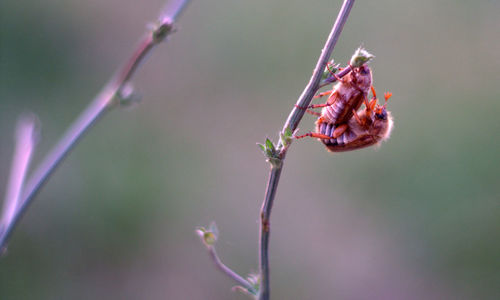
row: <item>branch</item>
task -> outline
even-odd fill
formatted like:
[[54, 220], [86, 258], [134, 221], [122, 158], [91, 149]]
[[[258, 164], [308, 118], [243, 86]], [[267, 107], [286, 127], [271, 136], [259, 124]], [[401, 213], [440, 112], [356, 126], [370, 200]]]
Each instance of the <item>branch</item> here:
[[[284, 159], [289, 145], [283, 137], [278, 144], [277, 161], [273, 162], [270, 157], [271, 169], [265, 195], [265, 199], [261, 209], [260, 250], [260, 269], [261, 283], [258, 300], [270, 300], [269, 256], [270, 220], [271, 212], [279, 181]], [[311, 79], [299, 98], [296, 105], [292, 110], [288, 118], [283, 127], [281, 136], [288, 136], [290, 132], [295, 131], [306, 110], [297, 107], [308, 107], [312, 99], [320, 87], [320, 81], [327, 62], [332, 53], [336, 43], [346, 22], [351, 9], [355, 0], [344, 0], [344, 1], [331, 32], [326, 42], [312, 75]]]
[[20, 118], [16, 127], [15, 136], [15, 145], [10, 174], [3, 206], [2, 215], [0, 219], [0, 234], [11, 222], [19, 205], [23, 185], [36, 142], [37, 138], [37, 134], [35, 129], [36, 125], [36, 120], [33, 115], [29, 115]]
[[129, 87], [129, 82], [132, 78], [140, 64], [151, 50], [155, 46], [161, 42], [174, 31], [174, 23], [179, 15], [190, 0], [172, 0], [161, 13], [157, 21], [146, 33], [140, 41], [135, 51], [124, 66], [118, 72], [74, 122], [55, 146], [40, 164], [28, 181], [22, 195], [22, 200], [11, 221], [0, 234], [0, 249], [4, 247], [13, 230], [33, 200], [37, 193], [50, 177], [61, 162], [83, 136], [104, 114], [119, 103], [118, 99], [131, 96], [124, 91]]
[[231, 278], [247, 290], [252, 294], [255, 295], [257, 292], [250, 282], [249, 282], [231, 269], [224, 264], [220, 259], [217, 254], [214, 246], [212, 246], [207, 248], [211, 257], [218, 269], [220, 270], [229, 277]]
[[[344, 25], [346, 22], [351, 9], [354, 3], [354, 0], [345, 0], [338, 15], [335, 23], [322, 51], [312, 75], [311, 79], [299, 98], [297, 102], [297, 106], [302, 107], [308, 107], [315, 94], [319, 88], [320, 80], [329, 58], [340, 35]], [[292, 131], [296, 129], [305, 112], [304, 110], [294, 107], [283, 127], [283, 131], [288, 127], [292, 129]]]
[[215, 249], [215, 242], [217, 241], [219, 233], [215, 222], [212, 222], [208, 228], [201, 227], [197, 228], [196, 232], [206, 247], [211, 257], [217, 268], [240, 285], [238, 288], [243, 292], [252, 295], [257, 295], [257, 290], [255, 286], [257, 283], [257, 281], [253, 282], [254, 284], [248, 280], [245, 279], [224, 264], [220, 259]]

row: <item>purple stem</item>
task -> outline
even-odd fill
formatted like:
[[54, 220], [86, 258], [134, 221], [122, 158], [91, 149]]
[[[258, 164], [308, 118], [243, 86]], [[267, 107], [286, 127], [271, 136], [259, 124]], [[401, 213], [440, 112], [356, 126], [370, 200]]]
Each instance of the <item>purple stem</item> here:
[[222, 262], [217, 254], [214, 246], [209, 246], [208, 249], [211, 257], [218, 269], [222, 271], [225, 274], [234, 280], [239, 284], [250, 292], [250, 293], [255, 295], [257, 293], [254, 287], [245, 279], [228, 267], [223, 263]]
[[123, 88], [131, 79], [140, 64], [153, 47], [158, 44], [174, 31], [173, 26], [175, 21], [190, 0], [172, 0], [161, 13], [154, 30], [149, 30], [140, 41], [137, 48], [122, 69], [120, 69], [112, 79], [80, 115], [69, 128], [63, 136], [49, 153], [43, 160], [28, 181], [22, 193], [20, 204], [11, 221], [0, 233], [0, 249], [4, 248], [12, 232], [40, 189], [47, 181], [57, 167], [89, 129], [110, 109], [115, 106], [116, 98], [119, 97]]
[[[302, 93], [284, 125], [282, 130], [283, 134], [287, 128], [291, 128], [292, 132], [296, 129], [306, 111], [297, 107], [308, 107], [317, 91], [320, 87], [320, 81], [326, 65], [332, 53], [336, 43], [346, 22], [355, 0], [344, 0], [343, 4], [324, 47], [308, 84]], [[281, 164], [272, 164], [266, 191], [265, 199], [261, 209], [260, 242], [259, 264], [260, 270], [261, 282], [258, 300], [270, 300], [270, 294], [269, 248], [270, 230], [270, 218], [275, 196], [279, 181], [283, 164], [288, 147], [283, 146], [280, 141], [277, 149], [282, 149], [280, 153]]]

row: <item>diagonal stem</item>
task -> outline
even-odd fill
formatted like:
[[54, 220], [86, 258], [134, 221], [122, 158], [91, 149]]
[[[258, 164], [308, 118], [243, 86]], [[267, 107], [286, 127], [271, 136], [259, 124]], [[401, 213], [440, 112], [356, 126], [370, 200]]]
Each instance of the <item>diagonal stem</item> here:
[[[337, 41], [346, 22], [355, 0], [345, 0], [342, 6], [323, 49], [308, 84], [297, 101], [297, 107], [308, 107], [312, 99], [319, 88], [321, 78], [326, 65], [332, 53]], [[283, 130], [289, 127], [294, 131], [297, 127], [305, 112], [304, 110], [294, 107], [284, 125]]]
[[210, 246], [209, 248], [208, 246], [209, 253], [212, 259], [219, 270], [220, 270], [229, 277], [231, 278], [239, 284], [249, 292], [253, 294], [257, 294], [255, 289], [250, 282], [245, 279], [228, 267], [221, 261], [216, 251], [214, 246]]
[[126, 64], [118, 72], [74, 122], [50, 152], [44, 159], [27, 182], [22, 194], [20, 204], [11, 221], [0, 234], [0, 250], [4, 247], [13, 230], [42, 186], [46, 183], [57, 167], [90, 128], [108, 111], [116, 105], [116, 98], [121, 96], [122, 90], [129, 82], [140, 64], [155, 45], [157, 45], [173, 32], [174, 22], [190, 0], [172, 0], [161, 13], [153, 30], [149, 30], [140, 41], [133, 55], [128, 59]]
[[[355, 0], [344, 0], [343, 4], [324, 47], [308, 84], [302, 93], [284, 125], [282, 132], [284, 133], [287, 128], [290, 128], [293, 132], [297, 127], [305, 112], [306, 111], [297, 107], [308, 107], [317, 91], [320, 87], [320, 81], [326, 64], [332, 53], [336, 43], [346, 22]], [[264, 201], [261, 210], [260, 239], [259, 265], [260, 269], [261, 283], [258, 300], [270, 300], [270, 285], [269, 250], [270, 228], [270, 220], [271, 212], [279, 181], [285, 156], [288, 148], [280, 142], [278, 148], [281, 149], [280, 157], [281, 161], [279, 164], [272, 164]]]
[[3, 230], [12, 220], [19, 206], [22, 190], [26, 175], [34, 150], [37, 138], [36, 125], [36, 118], [32, 115], [20, 117], [16, 128], [15, 139], [15, 146], [10, 175], [7, 187], [5, 199], [3, 205], [2, 215], [0, 219], [0, 234]]

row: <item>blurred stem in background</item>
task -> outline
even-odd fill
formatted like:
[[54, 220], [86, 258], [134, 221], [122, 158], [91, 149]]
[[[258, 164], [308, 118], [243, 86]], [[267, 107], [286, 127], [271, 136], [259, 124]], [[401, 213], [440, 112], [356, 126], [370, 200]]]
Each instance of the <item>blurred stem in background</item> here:
[[[152, 24], [144, 36], [139, 42], [137, 48], [128, 60], [70, 127], [40, 164], [25, 185], [24, 180], [32, 150], [33, 141], [26, 141], [25, 137], [29, 137], [33, 133], [24, 133], [17, 138], [18, 146], [15, 151], [9, 186], [4, 204], [4, 208], [0, 225], [0, 251], [5, 250], [6, 244], [14, 229], [40, 189], [71, 150], [83, 136], [107, 111], [121, 104], [126, 104], [137, 99], [130, 82], [134, 74], [149, 52], [169, 35], [175, 31], [174, 24], [180, 14], [190, 0], [171, 0], [162, 11], [156, 22]], [[28, 123], [24, 122], [19, 124], [20, 129], [32, 128]], [[21, 150], [24, 154], [20, 155]]]
[[215, 248], [215, 244], [218, 238], [219, 233], [215, 222], [212, 222], [208, 228], [201, 227], [197, 228], [196, 232], [199, 236], [201, 240], [206, 247], [208, 251], [210, 256], [218, 269], [231, 278], [240, 285], [235, 288], [246, 294], [253, 296], [257, 296], [259, 283], [258, 280], [258, 276], [251, 275], [246, 279], [244, 278], [228, 267], [222, 262], [217, 253]]
[[9, 176], [9, 181], [7, 185], [6, 194], [3, 204], [2, 214], [0, 218], [0, 233], [4, 232], [4, 229], [8, 227], [11, 223], [16, 214], [18, 208], [27, 171], [33, 154], [37, 139], [36, 124], [36, 118], [33, 114], [28, 116], [24, 116], [19, 119], [14, 136], [15, 145], [11, 168], [11, 172]]

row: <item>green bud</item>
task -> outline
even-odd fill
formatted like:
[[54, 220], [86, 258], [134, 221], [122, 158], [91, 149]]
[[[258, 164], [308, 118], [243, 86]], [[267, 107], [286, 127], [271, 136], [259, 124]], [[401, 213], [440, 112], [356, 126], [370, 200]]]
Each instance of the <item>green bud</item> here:
[[148, 27], [151, 31], [153, 39], [155, 43], [158, 43], [164, 40], [168, 34], [175, 30], [172, 22], [169, 20], [159, 20], [155, 22], [148, 25]]
[[333, 59], [329, 61], [325, 67], [324, 71], [322, 75], [322, 79], [326, 79], [332, 76], [332, 73], [336, 73], [337, 72], [339, 68], [339, 64], [335, 64]]
[[214, 245], [218, 238], [218, 230], [215, 224], [215, 222], [212, 222], [209, 227], [209, 229], [207, 229], [203, 227], [198, 227], [196, 230], [197, 235], [199, 236], [206, 247], [210, 247]]
[[283, 146], [286, 147], [291, 143], [293, 137], [293, 133], [290, 127], [288, 127], [283, 131], [285, 132], [280, 132], [280, 139]]
[[265, 144], [268, 150], [270, 150], [273, 154], [275, 151], [275, 147], [271, 140], [268, 138], [266, 138]]
[[204, 242], [206, 245], [211, 246], [215, 243], [217, 239], [216, 240], [215, 234], [214, 234], [211, 232], [205, 232], [203, 236]]

